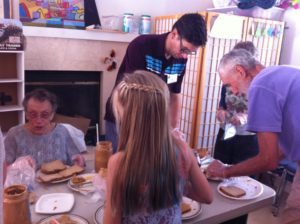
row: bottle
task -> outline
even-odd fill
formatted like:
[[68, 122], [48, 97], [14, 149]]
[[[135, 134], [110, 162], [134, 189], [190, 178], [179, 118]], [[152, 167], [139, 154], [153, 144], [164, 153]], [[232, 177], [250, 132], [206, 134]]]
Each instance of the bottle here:
[[131, 13], [124, 13], [123, 16], [123, 22], [122, 31], [124, 32], [128, 32], [126, 33], [132, 32], [133, 24], [133, 14]]
[[25, 185], [13, 185], [4, 189], [3, 210], [3, 216], [4, 224], [31, 224], [31, 218], [29, 204], [29, 194]]
[[140, 21], [139, 34], [150, 34], [151, 32], [151, 16], [147, 15], [142, 15]]

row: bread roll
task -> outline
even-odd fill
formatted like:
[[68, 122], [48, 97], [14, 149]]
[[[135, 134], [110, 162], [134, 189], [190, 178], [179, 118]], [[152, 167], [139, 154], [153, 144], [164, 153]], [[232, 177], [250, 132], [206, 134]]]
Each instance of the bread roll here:
[[183, 214], [188, 212], [191, 211], [191, 206], [188, 204], [184, 202], [182, 202], [181, 205], [181, 213]]
[[234, 186], [221, 186], [220, 189], [220, 191], [229, 196], [239, 198], [247, 194], [246, 193], [243, 189], [242, 189], [238, 187]]

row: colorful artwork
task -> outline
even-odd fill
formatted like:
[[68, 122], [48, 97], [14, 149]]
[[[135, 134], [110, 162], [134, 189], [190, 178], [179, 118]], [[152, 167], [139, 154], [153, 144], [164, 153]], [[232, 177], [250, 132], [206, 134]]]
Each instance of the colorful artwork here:
[[20, 19], [24, 25], [41, 26], [52, 27], [75, 28], [85, 28], [84, 17], [84, 0], [20, 0], [19, 5]]

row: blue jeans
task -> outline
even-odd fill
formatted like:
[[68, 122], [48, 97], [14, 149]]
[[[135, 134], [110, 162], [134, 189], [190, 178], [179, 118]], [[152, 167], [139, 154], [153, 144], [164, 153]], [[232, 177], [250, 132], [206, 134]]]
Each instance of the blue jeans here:
[[112, 122], [106, 121], [105, 122], [106, 136], [106, 140], [110, 141], [112, 142], [113, 152], [114, 154], [117, 150], [118, 144], [118, 134], [116, 126], [116, 124]]

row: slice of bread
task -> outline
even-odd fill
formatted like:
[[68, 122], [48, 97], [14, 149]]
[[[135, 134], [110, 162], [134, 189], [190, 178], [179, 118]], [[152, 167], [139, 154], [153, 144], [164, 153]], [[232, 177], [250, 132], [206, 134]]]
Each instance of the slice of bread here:
[[191, 206], [188, 204], [184, 202], [182, 202], [181, 205], [181, 213], [183, 214], [188, 212], [191, 211]]
[[66, 167], [61, 160], [56, 160], [46, 163], [42, 164], [41, 168], [41, 172], [45, 174], [51, 174], [56, 173], [62, 170], [66, 169]]
[[238, 187], [234, 186], [221, 186], [220, 189], [220, 191], [229, 196], [239, 198], [247, 194], [246, 193], [243, 189], [242, 189]]
[[59, 172], [59, 174], [63, 176], [65, 178], [67, 178], [79, 173], [80, 173], [85, 170], [84, 169], [84, 168], [81, 167], [77, 165], [74, 165], [70, 167]]
[[56, 174], [40, 174], [38, 177], [38, 178], [41, 182], [48, 183], [52, 181], [55, 181], [63, 179], [63, 176], [58, 173], [54, 173]]

